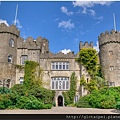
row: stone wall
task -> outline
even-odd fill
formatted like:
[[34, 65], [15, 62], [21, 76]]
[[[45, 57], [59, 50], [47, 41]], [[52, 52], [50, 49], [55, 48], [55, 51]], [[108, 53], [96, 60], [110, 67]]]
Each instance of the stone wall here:
[[105, 77], [106, 81], [113, 82], [115, 83], [115, 86], [120, 86], [120, 34], [117, 30], [116, 32], [112, 30], [109, 34], [109, 32], [102, 33], [99, 37], [99, 42], [100, 54], [99, 52], [100, 58], [100, 62], [102, 66], [102, 71]]

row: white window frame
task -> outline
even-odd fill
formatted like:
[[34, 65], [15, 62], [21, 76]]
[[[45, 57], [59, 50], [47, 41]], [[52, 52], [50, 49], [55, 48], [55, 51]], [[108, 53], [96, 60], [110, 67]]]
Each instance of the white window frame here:
[[69, 70], [69, 62], [52, 62], [51, 65], [51, 70]]
[[[70, 88], [70, 82], [69, 77], [52, 77], [51, 80], [51, 90], [69, 90]], [[64, 89], [63, 87], [63, 82], [65, 87]], [[67, 84], [68, 81], [68, 86]], [[54, 85], [54, 86], [53, 87], [53, 85]]]

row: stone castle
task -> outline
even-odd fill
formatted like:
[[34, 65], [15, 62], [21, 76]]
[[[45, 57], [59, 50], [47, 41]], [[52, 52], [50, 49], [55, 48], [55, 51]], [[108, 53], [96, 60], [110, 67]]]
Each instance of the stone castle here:
[[[0, 78], [1, 82], [4, 80], [9, 80], [9, 84], [4, 84], [8, 87], [10, 87], [16, 84], [22, 84], [24, 80], [24, 69], [22, 70], [18, 69], [15, 65], [24, 65], [26, 60], [30, 60], [33, 61], [38, 62], [40, 66], [44, 71], [43, 79], [44, 81], [49, 83], [49, 85], [45, 85], [44, 87], [48, 89], [55, 90], [55, 101], [57, 106], [62, 105], [64, 105], [64, 98], [62, 94], [62, 92], [70, 89], [70, 77], [73, 71], [74, 73], [75, 71], [77, 78], [77, 90], [75, 98], [75, 101], [77, 101], [79, 97], [84, 95], [88, 92], [84, 89], [80, 90], [80, 79], [83, 74], [87, 83], [88, 81], [89, 83], [90, 77], [84, 66], [78, 64], [75, 60], [79, 55], [80, 54], [74, 54], [74, 52], [70, 52], [66, 54], [60, 52], [56, 54], [50, 52], [49, 47], [49, 41], [45, 38], [39, 37], [35, 40], [31, 37], [27, 37], [26, 41], [22, 38], [20, 36], [20, 32], [16, 27], [15, 25], [7, 26], [6, 24], [2, 23], [0, 25]], [[107, 33], [102, 33], [99, 37], [99, 41], [100, 53], [99, 51], [101, 66], [102, 64], [102, 70], [106, 79], [107, 80], [112, 84], [113, 82], [117, 86], [119, 86], [120, 84], [119, 80], [120, 76], [120, 63], [119, 65], [120, 59], [120, 44], [119, 46], [120, 40], [120, 34], [119, 32], [111, 31], [111, 33], [105, 32]], [[93, 48], [93, 44], [91, 41], [90, 45], [88, 42], [83, 43], [81, 41], [79, 45], [79, 51], [83, 48]]]

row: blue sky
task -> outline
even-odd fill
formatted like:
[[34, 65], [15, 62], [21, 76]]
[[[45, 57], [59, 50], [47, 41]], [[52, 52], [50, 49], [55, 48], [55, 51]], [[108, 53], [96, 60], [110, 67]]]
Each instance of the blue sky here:
[[74, 51], [76, 54], [79, 50], [79, 42], [83, 40], [83, 43], [87, 41], [90, 43], [92, 40], [94, 43], [95, 47], [98, 40], [98, 36], [103, 32], [107, 31], [114, 29], [113, 18], [113, 13], [115, 13], [117, 30], [119, 31], [120, 23], [119, 21], [120, 17], [120, 12], [119, 14], [120, 8], [120, 2], [114, 2], [116, 1], [110, 2], [99, 2], [95, 1], [93, 2], [89, 1], [85, 2], [77, 1], [72, 2], [72, 1], [67, 2], [63, 1], [46, 2], [46, 1], [31, 2], [19, 1], [20, 2], [15, 1], [11, 2], [2, 1], [0, 4], [0, 23], [4, 22], [9, 25], [13, 25], [15, 18], [15, 13], [17, 4], [18, 4], [17, 21], [16, 25], [17, 27], [20, 31], [21, 36], [25, 39], [30, 36], [36, 39], [40, 36], [49, 40], [49, 47], [51, 52], [56, 53], [64, 49]]

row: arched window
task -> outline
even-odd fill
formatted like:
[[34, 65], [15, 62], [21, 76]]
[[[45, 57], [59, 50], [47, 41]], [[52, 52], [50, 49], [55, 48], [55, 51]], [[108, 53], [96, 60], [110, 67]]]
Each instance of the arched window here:
[[8, 55], [8, 63], [12, 63], [12, 55]]
[[12, 39], [9, 40], [9, 45], [10, 47], [14, 47], [14, 40]]

